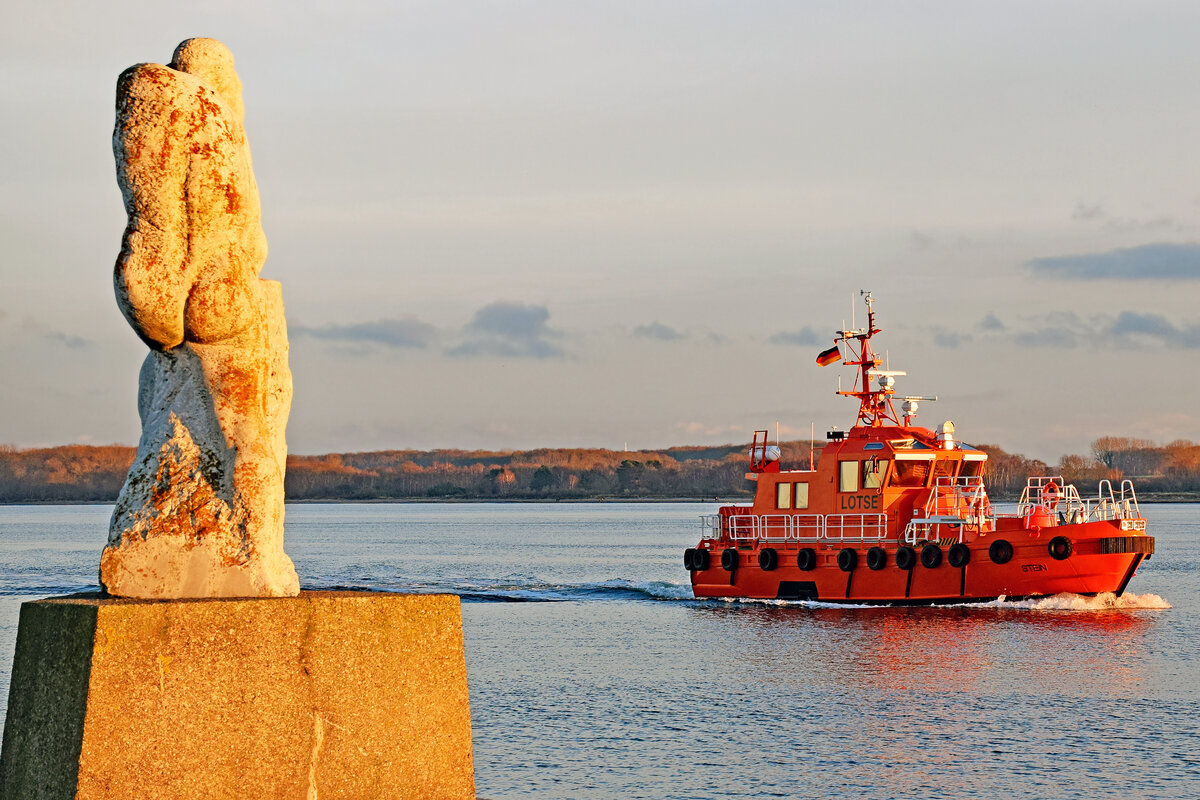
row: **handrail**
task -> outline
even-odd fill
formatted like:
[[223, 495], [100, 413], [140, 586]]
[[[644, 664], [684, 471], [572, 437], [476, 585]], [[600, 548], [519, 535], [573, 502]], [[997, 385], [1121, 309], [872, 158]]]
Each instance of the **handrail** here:
[[842, 541], [875, 541], [887, 539], [887, 514], [736, 514], [726, 515], [714, 514], [700, 516], [702, 539], [718, 540], [724, 535], [734, 541], [790, 542], [831, 540]]
[[[847, 541], [866, 541], [870, 540], [879, 541], [887, 538], [887, 514], [837, 514], [827, 516], [825, 522], [825, 529], [823, 538], [830, 540]], [[847, 533], [848, 528], [852, 530], [855, 526], [846, 524], [855, 519], [858, 523], [857, 527], [860, 532], [857, 537]]]
[[946, 517], [957, 517], [965, 523], [985, 527], [993, 515], [990, 502], [981, 476], [968, 476], [948, 477], [944, 476], [936, 479], [925, 506], [925, 518]]
[[[1060, 522], [1075, 524], [1094, 521], [1106, 521], [1142, 518], [1132, 481], [1126, 479], [1122, 481], [1119, 492], [1115, 491], [1109, 478], [1098, 481], [1096, 497], [1092, 498], [1082, 498], [1074, 484], [1065, 484], [1060, 476], [1034, 476], [1028, 478], [1017, 507], [1015, 516], [1023, 517], [1035, 512], [1037, 508], [1056, 513]], [[1053, 482], [1058, 491], [1047, 492], [1046, 487]]]

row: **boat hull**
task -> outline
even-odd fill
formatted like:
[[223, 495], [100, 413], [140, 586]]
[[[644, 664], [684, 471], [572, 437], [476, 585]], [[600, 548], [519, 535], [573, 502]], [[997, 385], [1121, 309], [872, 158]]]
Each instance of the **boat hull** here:
[[[941, 545], [939, 563], [930, 567], [919, 558], [909, 570], [896, 565], [899, 542], [809, 542], [757, 543], [732, 548], [726, 542], [701, 542], [701, 549], [710, 549], [708, 569], [691, 571], [693, 594], [700, 598], [786, 599], [858, 604], [940, 604], [987, 601], [998, 597], [1023, 598], [1068, 593], [1091, 595], [1109, 592], [1121, 595], [1139, 565], [1154, 552], [1153, 537], [1140, 534], [1129, 536], [1116, 521], [1063, 526], [1034, 531], [1003, 531], [966, 543], [970, 555], [966, 565], [952, 567], [947, 556], [949, 548]], [[999, 539], [1011, 544], [1011, 559], [997, 564], [988, 550]], [[1071, 543], [1069, 554], [1058, 559], [1051, 554], [1050, 541], [1065, 536]], [[887, 556], [881, 569], [869, 568], [867, 550], [880, 546]], [[798, 564], [801, 549], [815, 550], [815, 566], [803, 571]], [[759, 554], [765, 548], [775, 549], [775, 569], [763, 569]], [[732, 571], [722, 568], [722, 554], [730, 549], [737, 551], [736, 567]], [[839, 553], [852, 549], [854, 557], [842, 556], [839, 566]]]

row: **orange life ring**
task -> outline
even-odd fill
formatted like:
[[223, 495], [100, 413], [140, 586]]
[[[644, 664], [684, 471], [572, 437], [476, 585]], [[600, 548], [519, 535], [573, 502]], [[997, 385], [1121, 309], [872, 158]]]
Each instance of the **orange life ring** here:
[[1058, 506], [1060, 494], [1059, 487], [1052, 481], [1042, 487], [1041, 492], [1041, 498], [1045, 507], [1051, 511], [1055, 511]]

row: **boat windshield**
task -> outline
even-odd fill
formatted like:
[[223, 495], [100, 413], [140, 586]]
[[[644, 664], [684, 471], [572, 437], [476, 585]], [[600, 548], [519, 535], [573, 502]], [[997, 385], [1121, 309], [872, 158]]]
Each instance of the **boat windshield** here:
[[934, 472], [935, 478], [950, 477], [954, 476], [957, 461], [949, 458], [942, 458], [935, 462]]
[[928, 461], [901, 461], [897, 460], [888, 483], [892, 487], [924, 487], [927, 483], [930, 471]]
[[964, 461], [960, 470], [960, 476], [965, 477], [976, 477], [982, 474], [983, 461]]

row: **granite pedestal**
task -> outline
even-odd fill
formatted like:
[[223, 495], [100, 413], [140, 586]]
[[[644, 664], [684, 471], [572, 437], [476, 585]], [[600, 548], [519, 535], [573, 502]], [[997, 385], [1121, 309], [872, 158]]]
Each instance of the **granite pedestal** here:
[[0, 796], [8, 800], [240, 798], [306, 800], [333, 798], [474, 798], [469, 708], [459, 598], [358, 592], [305, 592], [294, 598], [147, 601], [78, 596], [29, 602], [22, 606], [0, 765]]

